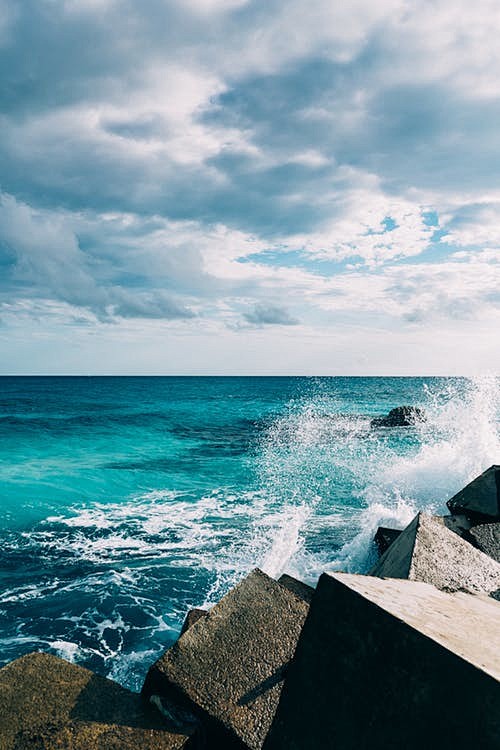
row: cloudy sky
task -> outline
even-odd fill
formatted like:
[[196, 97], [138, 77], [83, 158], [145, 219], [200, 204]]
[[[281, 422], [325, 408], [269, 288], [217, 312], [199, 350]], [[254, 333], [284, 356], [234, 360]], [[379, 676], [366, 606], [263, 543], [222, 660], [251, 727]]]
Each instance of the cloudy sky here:
[[0, 371], [4, 373], [445, 374], [500, 370], [500, 4], [493, 0], [159, 0], [0, 0]]

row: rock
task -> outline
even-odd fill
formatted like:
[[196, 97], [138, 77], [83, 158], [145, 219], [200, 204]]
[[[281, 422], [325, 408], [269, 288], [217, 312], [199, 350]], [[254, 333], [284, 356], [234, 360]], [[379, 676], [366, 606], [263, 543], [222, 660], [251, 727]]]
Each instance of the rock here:
[[206, 616], [208, 614], [207, 610], [202, 609], [198, 608], [194, 608], [189, 610], [184, 621], [181, 631], [180, 635], [182, 636], [187, 630], [199, 620]]
[[34, 653], [15, 660], [0, 670], [0, 750], [51, 750], [56, 747], [65, 750], [137, 750], [175, 750], [188, 747], [188, 737], [169, 724], [154, 707], [149, 705], [138, 695], [105, 678], [96, 675], [88, 670], [48, 654]]
[[230, 592], [178, 640], [149, 670], [143, 690], [146, 696], [157, 696], [184, 701], [184, 705], [202, 718], [207, 735], [209, 747], [223, 748], [227, 747], [260, 749], [271, 724], [281, 691], [285, 671], [293, 655], [300, 632], [308, 610], [308, 605], [296, 595], [260, 571], [255, 570]]
[[448, 507], [452, 514], [462, 513], [478, 521], [500, 521], [500, 466], [493, 465], [470, 483], [447, 502]]
[[469, 518], [462, 514], [442, 516], [442, 521], [447, 528], [468, 541], [471, 541], [470, 531], [472, 524]]
[[374, 542], [376, 543], [378, 550], [380, 556], [384, 554], [389, 547], [399, 536], [403, 530], [386, 527], [378, 527], [377, 531], [374, 537]]
[[500, 587], [500, 565], [482, 552], [448, 529], [440, 517], [419, 513], [368, 573], [372, 576], [398, 578], [423, 581], [433, 584], [440, 589], [450, 591], [461, 590], [473, 593], [495, 593]]
[[497, 750], [500, 733], [500, 604], [491, 598], [461, 593], [445, 593], [426, 583], [400, 580], [387, 580], [339, 573], [321, 575], [285, 684], [273, 724], [264, 746], [265, 750], [328, 750], [335, 747], [344, 750], [368, 750], [440, 748], [444, 749], [477, 747], [483, 750]]
[[284, 574], [277, 579], [280, 584], [295, 594], [305, 602], [310, 603], [311, 600], [314, 593], [314, 588], [287, 574]]
[[418, 407], [406, 405], [392, 409], [386, 416], [373, 418], [371, 421], [371, 427], [394, 427], [413, 426], [418, 423], [426, 420], [426, 416], [424, 410]]
[[470, 533], [474, 543], [480, 550], [491, 557], [499, 563], [500, 563], [500, 523], [492, 523], [479, 525], [471, 529]]

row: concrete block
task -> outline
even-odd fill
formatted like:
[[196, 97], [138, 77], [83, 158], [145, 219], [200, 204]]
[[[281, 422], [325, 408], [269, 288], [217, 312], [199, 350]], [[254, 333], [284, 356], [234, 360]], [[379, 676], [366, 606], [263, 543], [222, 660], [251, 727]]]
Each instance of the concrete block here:
[[260, 750], [272, 721], [281, 691], [285, 672], [292, 657], [308, 608], [307, 603], [259, 570], [255, 570], [185, 633], [150, 669], [143, 689], [144, 695], [179, 700], [202, 719], [210, 747], [224, 748], [230, 747]]
[[483, 593], [493, 594], [500, 589], [500, 564], [448, 529], [441, 517], [419, 513], [369, 572], [371, 576], [395, 578], [424, 581], [446, 591], [464, 590], [473, 593]]
[[471, 529], [470, 534], [475, 545], [483, 552], [491, 557], [499, 563], [500, 563], [500, 523], [492, 523], [490, 524], [484, 524], [476, 526]]
[[96, 675], [88, 670], [48, 654], [34, 653], [15, 660], [0, 670], [0, 750], [51, 750], [56, 747], [65, 750], [135, 750], [178, 750], [188, 747], [188, 737], [171, 726], [153, 706], [149, 705], [138, 695], [105, 678]]
[[458, 592], [449, 595], [423, 582], [381, 579], [340, 573], [321, 575], [285, 684], [273, 724], [264, 746], [265, 750], [369, 750], [438, 748], [442, 750], [475, 747], [485, 750], [497, 750], [500, 731], [500, 604], [489, 597]]
[[379, 555], [383, 555], [390, 546], [399, 536], [403, 530], [386, 527], [378, 527], [377, 531], [374, 537], [374, 542], [376, 543], [379, 553]]
[[314, 593], [314, 588], [287, 574], [284, 574], [278, 578], [278, 582], [283, 586], [295, 594], [305, 602], [310, 603], [311, 600]]
[[453, 514], [462, 513], [477, 519], [483, 519], [486, 521], [500, 520], [500, 466], [493, 465], [471, 482], [463, 489], [448, 501], [447, 505], [449, 509]]
[[181, 631], [180, 635], [182, 635], [193, 625], [200, 619], [204, 617], [208, 614], [208, 611], [203, 609], [198, 608], [194, 608], [189, 610], [185, 618]]

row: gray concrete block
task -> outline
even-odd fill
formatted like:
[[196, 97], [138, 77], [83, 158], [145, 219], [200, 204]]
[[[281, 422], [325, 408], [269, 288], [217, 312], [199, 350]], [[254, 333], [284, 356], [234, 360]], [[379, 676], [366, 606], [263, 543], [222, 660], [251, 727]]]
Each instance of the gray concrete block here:
[[419, 513], [369, 572], [371, 576], [395, 578], [424, 581], [446, 591], [464, 590], [473, 593], [482, 593], [495, 594], [500, 588], [500, 564], [448, 529], [441, 517]]
[[470, 534], [475, 545], [483, 552], [491, 557], [499, 563], [500, 563], [500, 523], [492, 523], [490, 524], [484, 524], [476, 526], [471, 529]]
[[209, 611], [198, 608], [194, 608], [189, 610], [185, 618], [184, 622], [182, 626], [180, 635], [182, 635], [193, 625], [199, 620], [207, 615]]
[[447, 502], [447, 506], [452, 513], [462, 513], [479, 519], [484, 518], [485, 521], [500, 520], [500, 466], [494, 464], [470, 483]]
[[311, 600], [314, 593], [314, 588], [291, 576], [287, 574], [284, 574], [278, 578], [278, 583], [279, 583], [286, 588], [291, 591], [304, 601], [310, 603]]
[[383, 555], [390, 546], [399, 536], [403, 530], [386, 527], [382, 527], [378, 527], [377, 531], [374, 537], [374, 541], [378, 549], [379, 555]]
[[475, 747], [485, 750], [497, 750], [500, 731], [500, 604], [487, 596], [442, 592], [429, 584], [413, 581], [380, 579], [339, 573], [321, 576], [287, 676], [276, 716], [264, 746], [265, 750], [370, 750], [438, 748], [442, 750]]
[[281, 691], [285, 672], [292, 657], [308, 608], [307, 603], [257, 569], [230, 592], [201, 619], [190, 628], [150, 669], [143, 690], [146, 696], [154, 695], [183, 701], [187, 707], [201, 717], [209, 739], [209, 745], [217, 748], [232, 747], [260, 749], [271, 724]]
[[0, 669], [0, 750], [52, 750], [57, 747], [63, 750], [134, 750], [179, 750], [187, 747], [188, 737], [170, 725], [153, 706], [149, 705], [138, 695], [105, 678], [96, 675], [85, 669], [48, 654], [34, 653], [23, 657]]

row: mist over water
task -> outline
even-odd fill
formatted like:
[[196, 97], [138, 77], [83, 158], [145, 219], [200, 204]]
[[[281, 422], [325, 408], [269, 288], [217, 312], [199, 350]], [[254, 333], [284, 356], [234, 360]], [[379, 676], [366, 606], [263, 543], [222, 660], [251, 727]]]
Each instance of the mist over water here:
[[[4, 662], [32, 650], [50, 650], [138, 688], [150, 663], [174, 640], [189, 607], [212, 604], [256, 565], [275, 577], [286, 571], [313, 584], [324, 568], [364, 572], [374, 557], [372, 538], [378, 524], [404, 526], [419, 509], [445, 513], [445, 500], [491, 464], [500, 462], [500, 387], [494, 376], [475, 380], [384, 378], [219, 378], [3, 379], [0, 400], [0, 542], [0, 660]], [[371, 428], [371, 418], [406, 403], [424, 407], [428, 420], [410, 428]]]

